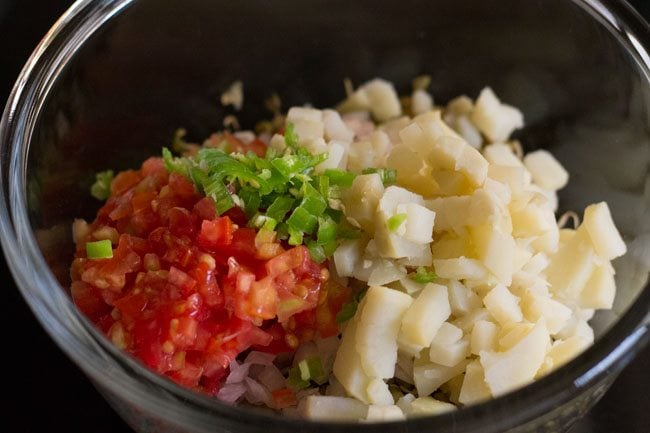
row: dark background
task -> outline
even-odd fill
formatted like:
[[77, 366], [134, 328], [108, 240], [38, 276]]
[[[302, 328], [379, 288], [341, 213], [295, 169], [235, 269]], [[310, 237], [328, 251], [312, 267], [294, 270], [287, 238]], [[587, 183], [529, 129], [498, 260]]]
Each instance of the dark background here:
[[[0, 349], [2, 364], [3, 402], [0, 406], [0, 432], [39, 432], [50, 431], [74, 433], [78, 432], [113, 433], [129, 432], [128, 428], [111, 409], [82, 374], [62, 353], [44, 332], [25, 304], [13, 282], [4, 260], [0, 256], [0, 307], [6, 312], [1, 315]], [[3, 105], [20, 70], [35, 46], [47, 30], [72, 2], [68, 0], [0, 0], [0, 89], [0, 101]], [[573, 429], [570, 433], [650, 433], [650, 348], [649, 346], [621, 375], [607, 394], [583, 421]], [[630, 1], [646, 18], [650, 18], [650, 0]]]

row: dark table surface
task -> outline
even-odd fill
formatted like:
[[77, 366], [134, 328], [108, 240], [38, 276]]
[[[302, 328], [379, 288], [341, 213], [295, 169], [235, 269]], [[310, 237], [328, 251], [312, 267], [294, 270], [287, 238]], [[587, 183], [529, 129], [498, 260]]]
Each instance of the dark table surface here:
[[[85, 377], [62, 353], [44, 332], [29, 310], [16, 288], [4, 261], [0, 257], [0, 304], [7, 313], [2, 314], [2, 370], [9, 374], [3, 378], [3, 401], [0, 422], [0, 432], [38, 432], [51, 431], [73, 433], [79, 432], [110, 433], [129, 432], [128, 428], [99, 395]], [[585, 419], [576, 426], [570, 433], [650, 433], [650, 346], [620, 375], [611, 389]], [[70, 4], [70, 0], [0, 0], [0, 102], [5, 100], [22, 66], [41, 37]], [[638, 0], [630, 2], [646, 17], [650, 17], [650, 1]]]

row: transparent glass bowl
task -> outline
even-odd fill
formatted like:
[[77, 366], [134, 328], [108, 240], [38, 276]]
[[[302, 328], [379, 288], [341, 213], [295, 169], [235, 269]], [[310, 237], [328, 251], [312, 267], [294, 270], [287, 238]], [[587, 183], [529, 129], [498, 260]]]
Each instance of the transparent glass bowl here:
[[[650, 159], [650, 33], [646, 24], [623, 1], [551, 0], [530, 3], [518, 0], [390, 1], [226, 1], [96, 0], [77, 2], [46, 35], [23, 70], [9, 100], [0, 127], [2, 200], [0, 204], [0, 233], [5, 254], [20, 289], [39, 320], [59, 346], [70, 356], [131, 426], [139, 432], [456, 432], [563, 432], [601, 397], [621, 370], [648, 340], [650, 293], [646, 285], [650, 266], [650, 221], [648, 167]], [[527, 149], [550, 148], [570, 171], [573, 180], [560, 197], [560, 208], [581, 211], [587, 203], [607, 200], [630, 251], [615, 263], [619, 292], [613, 312], [598, 312], [593, 321], [597, 336], [595, 345], [565, 366], [533, 384], [495, 400], [439, 416], [385, 424], [343, 424], [309, 423], [224, 405], [164, 380], [115, 348], [72, 306], [66, 289], [72, 250], [70, 226], [73, 217], [91, 218], [99, 205], [86, 192], [97, 170], [133, 167], [168, 143], [174, 129], [183, 126], [197, 139], [219, 128], [225, 114], [218, 103], [218, 94], [237, 78], [245, 82], [246, 104], [240, 119], [246, 127], [264, 116], [261, 101], [275, 90], [286, 105], [307, 103], [329, 107], [343, 97], [342, 79], [349, 76], [356, 84], [376, 76], [387, 78], [406, 91], [412, 78], [423, 73], [431, 74], [435, 98], [440, 102], [462, 93], [475, 96], [480, 88], [490, 84], [504, 100], [523, 109], [528, 126], [518, 134]]]

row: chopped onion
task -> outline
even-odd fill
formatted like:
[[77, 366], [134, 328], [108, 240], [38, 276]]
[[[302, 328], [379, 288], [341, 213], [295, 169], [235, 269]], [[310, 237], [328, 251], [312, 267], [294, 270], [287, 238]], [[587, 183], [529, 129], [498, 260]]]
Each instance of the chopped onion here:
[[260, 373], [255, 377], [259, 382], [271, 391], [274, 391], [286, 387], [286, 380], [278, 368], [274, 365], [269, 365], [264, 367]]
[[242, 383], [225, 384], [217, 393], [217, 398], [225, 402], [230, 403], [235, 403], [247, 390], [246, 386]]
[[245, 363], [240, 365], [237, 361], [233, 361], [230, 365], [230, 373], [226, 379], [225, 383], [228, 384], [239, 383], [243, 381], [249, 374], [249, 370], [252, 363]]
[[265, 365], [269, 366], [272, 365], [275, 358], [275, 355], [268, 353], [261, 352], [257, 351], [251, 351], [244, 361], [246, 363], [261, 365]]
[[248, 402], [252, 404], [258, 404], [262, 403], [269, 407], [273, 407], [273, 399], [270, 391], [258, 382], [254, 380], [249, 377], [246, 377], [244, 382], [246, 389], [245, 397]]

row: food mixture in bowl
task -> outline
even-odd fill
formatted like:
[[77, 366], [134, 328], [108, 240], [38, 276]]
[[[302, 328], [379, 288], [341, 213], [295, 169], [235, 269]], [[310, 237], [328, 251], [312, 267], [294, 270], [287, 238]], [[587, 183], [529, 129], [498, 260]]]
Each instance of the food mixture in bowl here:
[[[76, 220], [73, 228], [77, 251], [71, 269], [73, 302], [118, 346], [167, 378], [230, 403], [262, 406], [304, 419], [381, 421], [436, 414], [495, 397], [525, 385], [572, 359], [594, 341], [588, 321], [597, 309], [611, 309], [616, 290], [611, 260], [625, 253], [626, 247], [613, 223], [606, 202], [587, 206], [581, 225], [577, 215], [569, 212], [556, 221], [557, 191], [567, 184], [569, 175], [549, 151], [539, 150], [523, 155], [520, 143], [509, 136], [524, 123], [520, 111], [503, 103], [486, 87], [475, 101], [462, 95], [442, 107], [434, 106], [426, 77], [418, 78], [409, 97], [400, 99], [392, 84], [378, 78], [352, 90], [336, 110], [293, 107], [283, 117], [277, 98], [268, 102], [274, 119], [260, 122], [255, 131], [236, 131], [237, 118], [226, 118], [229, 129], [212, 135], [201, 145], [187, 142], [180, 130], [171, 150], [145, 161], [139, 170], [99, 173], [91, 194], [105, 202], [92, 223]], [[240, 107], [243, 99], [238, 83], [222, 96], [222, 103]], [[575, 229], [564, 227], [571, 218]]]

